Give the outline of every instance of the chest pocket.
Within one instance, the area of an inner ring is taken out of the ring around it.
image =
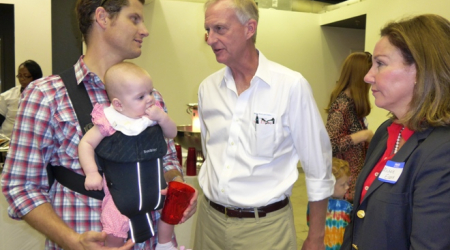
[[[273,157],[276,146],[276,118],[270,115],[263,115],[259,114],[258,123],[252,124],[249,129],[250,141],[251,154],[254,156],[265,157]],[[256,120],[256,113],[254,120]]]

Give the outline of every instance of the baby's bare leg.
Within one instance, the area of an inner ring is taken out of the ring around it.
[[[158,243],[155,250],[176,250],[177,248],[173,246],[171,242],[174,230],[174,225],[169,224],[165,222],[160,219],[158,222]]]
[[[120,247],[124,245],[125,239],[123,238],[117,237],[111,234],[107,234],[106,240],[105,242],[105,246],[112,247]]]

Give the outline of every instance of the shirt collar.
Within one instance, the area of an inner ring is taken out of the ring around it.
[[[258,79],[270,86],[273,84],[271,82],[269,61],[263,54],[263,53],[258,50],[257,50],[259,55],[258,60],[258,67],[254,77],[253,78],[251,82],[251,86],[255,81],[257,79]],[[224,84],[225,86],[227,82],[231,82],[234,83],[233,75],[232,74],[231,69],[227,66],[225,69],[222,82],[219,84]]]
[[[79,59],[75,65],[74,64],[75,69],[75,73],[77,82],[77,84],[80,84],[89,73],[90,72],[83,60],[84,59],[84,55],[81,55]]]
[[[75,72],[76,76],[77,84],[79,84],[83,81],[86,83],[93,83],[99,86],[99,87],[103,86],[103,84],[99,77],[93,72],[91,72],[87,66],[84,61],[84,55],[82,55],[74,66],[75,68]]]
[[[395,122],[394,122],[387,128],[389,136],[396,137],[394,138],[398,137],[398,136],[401,131],[401,135],[405,141],[409,139],[414,132],[415,131],[411,130],[403,125]],[[403,131],[402,129],[403,127]]]
[[[272,85],[271,79],[271,74],[270,61],[264,56],[262,52],[258,51],[259,55],[259,62],[258,67],[254,78],[255,80],[255,77],[260,79],[263,82],[270,86]]]

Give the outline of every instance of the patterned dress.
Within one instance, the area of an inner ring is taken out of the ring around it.
[[[327,250],[339,250],[343,242],[343,238],[345,230],[345,227],[349,224],[350,220],[350,215],[353,207],[352,204],[345,200],[329,198],[326,218],[324,243]],[[308,205],[307,216],[307,223],[309,227],[309,207]]]
[[[326,127],[331,141],[333,157],[336,157],[345,160],[349,163],[351,174],[349,180],[349,188],[345,197],[348,201],[352,202],[354,194],[356,180],[363,166],[367,151],[368,145],[367,141],[354,145],[350,135],[359,131],[367,129],[366,125],[364,123],[363,119],[358,119],[355,106],[353,99],[350,98],[342,91],[331,106],[328,115]]]

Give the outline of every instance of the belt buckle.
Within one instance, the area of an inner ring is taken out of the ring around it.
[[[225,207],[225,214],[226,218],[227,218],[231,217],[228,215],[228,212],[229,210],[234,211],[234,209],[230,209],[229,207]]]
[[[239,211],[240,214],[241,210],[239,209],[235,209],[228,207],[224,207],[225,209],[225,213],[224,213],[227,218],[230,217],[228,214],[229,209],[231,211]]]
[[[257,209],[258,213],[258,217],[266,217],[266,212],[265,211],[261,209]]]
[[[241,219],[242,217],[243,219],[242,214],[242,210],[244,209],[241,208],[237,208],[239,209],[234,210],[239,212],[239,215],[237,217]]]
[[[225,215],[227,218],[231,216],[228,215],[228,210],[233,211],[235,211],[239,213],[239,215],[237,216],[233,216],[231,217],[243,218],[242,215],[242,211],[245,209],[239,208],[235,208],[225,207]]]

